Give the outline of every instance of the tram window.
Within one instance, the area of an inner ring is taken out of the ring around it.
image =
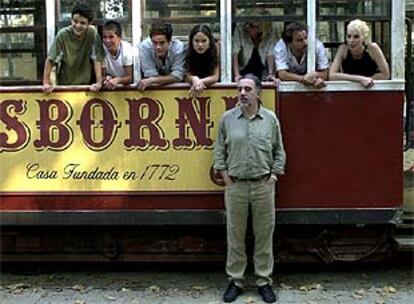
[[[90,7],[97,8],[94,13],[94,23],[98,28],[99,33],[102,35],[102,28],[104,23],[109,20],[117,20],[121,25],[122,29],[123,39],[131,43],[132,41],[132,24],[131,5],[131,1],[125,0],[91,0],[85,1]],[[71,24],[71,12],[74,4],[74,0],[60,0],[60,10],[58,16],[59,16],[58,29],[60,29]]]
[[[331,59],[333,59],[337,48],[340,44],[345,42],[346,31],[346,27],[349,21],[358,18],[367,22],[371,33],[371,40],[376,42],[381,48],[387,60],[389,61],[391,50],[391,40],[390,36],[391,22],[391,0],[338,0],[334,1],[330,0],[317,0],[317,35],[324,44]]]
[[[262,1],[258,2],[254,0],[233,0],[233,29],[239,24],[240,24],[252,21],[267,22],[268,24],[268,29],[276,32],[279,37],[286,23],[294,21],[300,22],[306,24],[306,17],[307,11],[306,0],[275,1],[273,0]]]
[[[15,13],[17,14],[9,15],[0,15],[0,27],[14,27],[12,28],[23,26],[21,25],[28,26],[34,26],[34,18],[33,14],[21,14]]]
[[[281,34],[286,23],[294,21],[300,22],[306,24],[306,16],[307,10],[306,1],[302,0],[280,1],[262,1],[258,2],[254,0],[233,0],[233,48],[232,53],[233,75],[234,80],[241,74],[250,73],[254,74],[263,80],[270,80],[269,75],[275,75],[273,50],[276,42],[281,38]],[[254,43],[259,43],[258,51],[263,65],[251,64],[255,57],[253,50],[252,40],[258,40]]]
[[[0,12],[0,85],[39,84],[41,83],[43,68],[43,62],[46,55],[45,22],[45,0],[30,0],[28,1],[1,1]]]
[[[188,42],[188,37],[191,30],[196,24],[205,24],[210,26],[216,39],[220,40],[220,3],[216,0],[195,0],[191,1],[179,0],[145,0],[142,8],[143,14],[142,31],[144,40],[148,35],[151,23],[160,19],[167,22],[171,23],[173,27],[173,36],[184,42]]]

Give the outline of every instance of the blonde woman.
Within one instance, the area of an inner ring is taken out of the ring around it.
[[[369,42],[370,30],[365,21],[355,19],[347,25],[346,44],[340,45],[330,69],[329,78],[331,80],[346,80],[359,82],[365,87],[370,87],[374,85],[373,80],[382,80],[389,79],[390,75],[389,67],[383,53],[378,45],[374,42]]]

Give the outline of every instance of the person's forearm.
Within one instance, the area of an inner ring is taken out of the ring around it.
[[[201,81],[207,86],[208,86],[217,82],[219,77],[218,78],[218,74],[214,74],[212,75],[201,79]]]
[[[332,80],[342,80],[353,81],[360,82],[362,77],[358,75],[355,75],[343,73],[330,73],[329,79]]]
[[[388,74],[386,73],[377,73],[373,75],[372,78],[372,79],[377,80],[388,80],[389,78],[389,72]]]
[[[94,67],[96,79],[96,83],[97,83],[101,84],[102,82],[102,66],[101,62],[97,61],[94,61]]]
[[[127,85],[131,84],[132,80],[132,79],[131,75],[127,75],[127,76],[120,77],[116,77],[117,81],[117,84],[122,84]]]
[[[270,75],[275,76],[275,65],[274,56],[269,56],[267,57],[268,73]]]
[[[164,85],[174,83],[176,83],[180,81],[175,77],[171,75],[167,75],[165,76],[158,76],[147,78],[150,80],[150,84],[153,85]]]
[[[51,59],[46,58],[45,63],[43,77],[43,85],[50,85],[51,83],[51,74],[53,66],[50,60]]]
[[[238,60],[238,56],[237,54],[233,54],[232,60],[233,66],[233,75],[235,80],[240,76]]]
[[[303,75],[300,75],[283,70],[278,72],[279,79],[283,81],[295,81],[302,82],[304,77]]]

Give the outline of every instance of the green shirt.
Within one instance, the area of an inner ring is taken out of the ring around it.
[[[280,124],[274,112],[260,106],[258,113],[251,119],[247,118],[243,113],[239,107],[230,110],[225,112],[222,117],[219,124],[218,136],[215,144],[214,163],[214,168],[219,171],[227,170],[229,175],[241,178],[257,178],[267,174],[284,174],[284,168],[286,159],[286,155],[283,146]]]
[[[58,65],[57,74],[57,84],[64,85],[80,85],[91,84],[92,67],[91,64],[90,59],[102,62],[104,58],[104,53],[101,41],[95,27],[89,26],[84,36],[80,39],[74,34],[72,26],[68,26],[59,31],[51,48],[48,57],[52,61]]]

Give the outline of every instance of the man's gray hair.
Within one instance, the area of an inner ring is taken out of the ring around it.
[[[262,88],[262,84],[260,79],[253,74],[249,73],[250,74],[243,75],[239,80],[239,81],[243,79],[248,79],[253,80],[254,84],[255,83],[256,90],[259,94],[261,92]]]

